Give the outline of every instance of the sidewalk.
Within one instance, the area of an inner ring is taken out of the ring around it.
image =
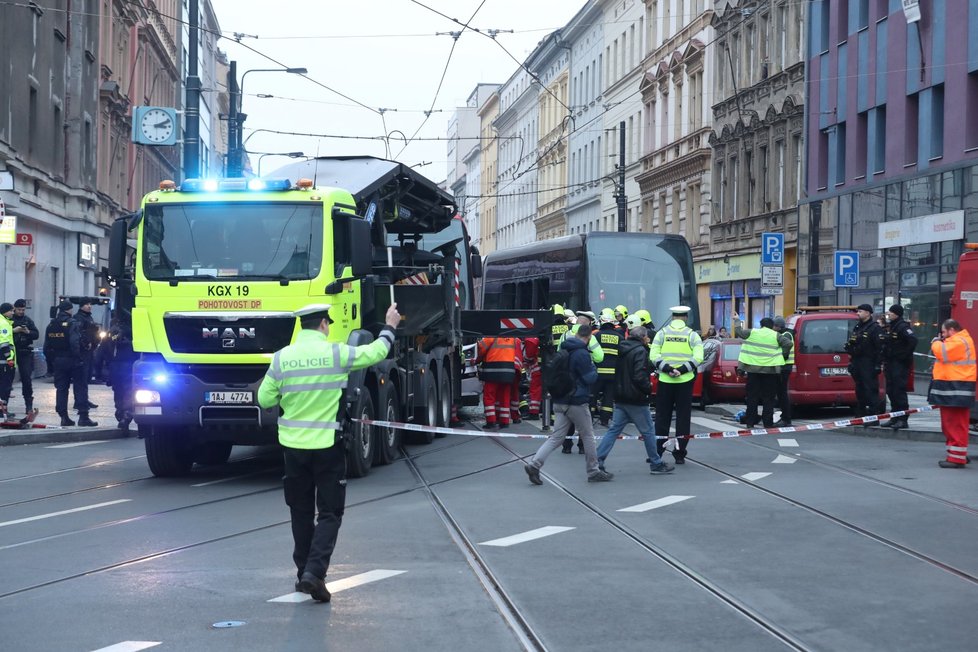
[[[98,427],[60,427],[60,419],[55,410],[55,401],[56,391],[51,379],[35,378],[33,383],[34,405],[39,411],[33,425],[44,426],[21,430],[9,429],[0,429],[0,446],[33,443],[52,443],[86,441],[119,438],[126,436],[117,427],[112,389],[104,384],[90,384],[89,389],[89,400],[99,406],[90,410],[89,417],[98,423]],[[15,380],[8,409],[15,414],[14,421],[24,417],[26,413],[19,380]],[[72,408],[74,397],[69,388],[68,404],[70,417],[77,422],[78,416]],[[132,424],[129,436],[136,436],[135,424]]]

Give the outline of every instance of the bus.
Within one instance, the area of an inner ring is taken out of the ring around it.
[[[656,328],[668,322],[672,306],[685,305],[691,307],[687,324],[698,333],[700,324],[692,256],[688,243],[682,236],[627,232],[603,232],[595,231],[535,243],[488,254],[485,263],[482,308],[487,309],[547,309],[556,303],[573,310],[590,310],[597,314],[603,309],[623,305],[631,312],[641,309],[649,310]]]

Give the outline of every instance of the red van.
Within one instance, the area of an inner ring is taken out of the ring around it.
[[[951,316],[955,320],[974,337],[978,337],[978,292],[978,243],[965,243],[963,252],[959,259],[958,268],[953,293],[950,300]],[[978,403],[970,409],[972,421],[978,419]]]
[[[795,365],[789,380],[789,400],[796,405],[845,405],[854,406],[856,402],[854,383],[848,372],[849,357],[844,348],[858,320],[855,310],[844,306],[801,307],[798,314],[789,316],[786,320],[786,327],[794,333],[795,345]]]

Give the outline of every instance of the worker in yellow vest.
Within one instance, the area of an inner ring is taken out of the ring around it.
[[[738,360],[738,368],[747,374],[746,401],[746,426],[753,429],[758,419],[757,410],[759,403],[762,407],[761,420],[765,428],[774,428],[774,403],[779,391],[781,370],[785,363],[785,359],[778,333],[773,330],[774,322],[771,317],[761,318],[760,328],[749,329],[742,326],[738,313],[734,312],[732,318],[735,335],[743,340]],[[780,336],[785,339],[790,336],[783,332]]]

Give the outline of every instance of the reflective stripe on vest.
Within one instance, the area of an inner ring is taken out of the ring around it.
[[[757,328],[751,330],[749,337],[742,342],[741,350],[738,358],[738,362],[748,365],[764,367],[779,367],[785,364],[782,350],[777,341],[777,335],[773,330],[766,328]]]

